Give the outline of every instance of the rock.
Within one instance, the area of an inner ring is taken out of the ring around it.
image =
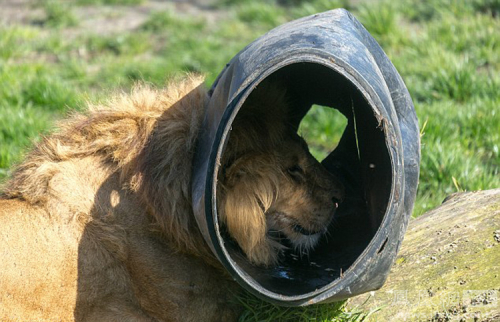
[[[349,301],[348,307],[361,309],[367,312],[378,310],[370,315],[367,321],[500,321],[500,189],[456,194],[446,199],[441,206],[411,221],[400,251],[385,285],[378,291],[358,296]]]

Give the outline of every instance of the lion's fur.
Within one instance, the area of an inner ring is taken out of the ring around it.
[[[76,113],[58,125],[57,131],[42,139],[26,157],[3,187],[0,204],[0,321],[32,320],[43,321],[231,321],[236,319],[240,308],[229,299],[239,289],[220,266],[201,236],[192,212],[190,187],[193,153],[208,97],[201,76],[190,76],[159,90],[143,85],[138,86],[129,94],[118,95],[105,104],[89,106],[86,112]],[[279,166],[289,156],[270,153],[277,145],[287,145],[286,111],[276,107],[275,113],[264,113],[257,108],[242,112],[245,118],[235,120],[233,133],[224,154],[219,193],[222,221],[250,259],[259,265],[275,262],[280,252],[273,240],[266,239],[266,226],[283,219],[278,216],[270,222],[264,213],[272,208],[281,196],[294,196],[300,204],[295,203],[299,208],[305,205],[305,189],[328,198],[332,196],[325,189],[335,190],[331,179],[320,181],[325,172],[313,170],[311,178],[324,187],[319,193],[304,182],[304,189],[295,191]],[[263,108],[285,105],[280,95],[271,95]],[[309,220],[312,226],[322,224],[316,217]],[[313,200],[316,208],[325,198]],[[238,180],[251,172],[250,180]],[[305,147],[294,149],[305,155]],[[258,119],[265,114],[271,119]],[[310,162],[312,169],[318,166]]]
[[[0,205],[0,320],[76,321],[216,321],[237,319],[238,307],[229,303],[228,289],[235,290],[235,285],[217,265],[194,223],[190,203],[190,178],[192,153],[207,97],[202,78],[191,76],[185,80],[170,84],[166,90],[156,90],[146,86],[138,86],[128,95],[119,95],[106,104],[91,106],[85,114],[76,114],[59,124],[59,130],[43,139],[16,169],[4,187]]]
[[[59,124],[59,131],[43,139],[16,170],[13,176],[4,189],[4,195],[9,198],[21,198],[32,204],[44,207],[50,207],[52,193],[50,183],[56,174],[61,172],[61,166],[64,162],[87,157],[99,157],[97,164],[105,167],[108,173],[119,172],[122,182],[145,199],[149,211],[154,214],[162,231],[175,231],[180,233],[167,235],[179,248],[198,253],[200,240],[193,238],[195,229],[193,218],[185,215],[185,211],[190,208],[190,193],[189,189],[192,153],[201,120],[207,93],[202,84],[202,78],[193,76],[177,84],[171,83],[166,90],[161,91],[142,85],[135,88],[130,95],[118,95],[104,105],[90,105],[87,114],[76,114]],[[58,192],[55,197],[58,199],[66,195]],[[55,212],[60,206],[56,205]]]

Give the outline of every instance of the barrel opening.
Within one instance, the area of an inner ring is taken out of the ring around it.
[[[365,93],[346,77],[332,67],[317,63],[305,62],[291,64],[279,69],[259,82],[250,86],[247,101],[254,95],[261,95],[258,89],[261,82],[275,83],[286,88],[287,99],[292,105],[290,116],[292,127],[301,134],[301,123],[319,108],[335,109],[336,113],[326,113],[342,120],[333,120],[338,124],[342,124],[335,133],[331,133],[321,148],[326,156],[319,162],[342,182],[345,188],[345,198],[338,208],[333,221],[317,246],[306,257],[300,258],[285,255],[276,267],[264,267],[253,265],[247,260],[235,241],[222,230],[223,246],[234,264],[252,280],[253,286],[257,289],[273,292],[282,296],[301,296],[315,291],[334,282],[339,282],[353,264],[364,255],[368,245],[373,239],[381,224],[387,211],[392,187],[392,166],[386,130],[377,116],[376,109],[370,105]],[[235,110],[236,118],[244,114],[245,101],[239,110]],[[383,249],[385,244],[383,238],[377,249]]]

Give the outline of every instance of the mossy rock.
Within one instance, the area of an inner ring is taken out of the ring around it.
[[[441,206],[411,221],[400,251],[385,285],[378,291],[362,295],[350,300],[349,308],[361,308],[366,311],[375,311],[367,320],[372,321],[500,321],[500,189],[485,191],[455,194],[447,198]]]

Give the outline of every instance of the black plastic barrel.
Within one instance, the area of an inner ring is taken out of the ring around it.
[[[230,61],[210,89],[210,97],[196,151],[192,185],[193,205],[198,226],[216,256],[227,270],[242,287],[261,298],[279,305],[295,306],[339,300],[380,288],[385,281],[402,241],[413,207],[418,181],[420,158],[420,143],[417,119],[410,96],[400,76],[381,48],[361,24],[346,10],[338,9],[290,22],[278,27],[251,43]],[[342,181],[346,188],[346,198],[337,211],[334,225],[330,229],[330,238],[324,240],[311,252],[306,260],[283,259],[278,266],[269,268],[252,265],[220,229],[217,213],[217,177],[219,165],[233,120],[249,95],[262,81],[283,83],[293,102],[292,112],[296,128],[314,103],[335,108],[347,118],[348,124],[338,145],[321,163]]]

